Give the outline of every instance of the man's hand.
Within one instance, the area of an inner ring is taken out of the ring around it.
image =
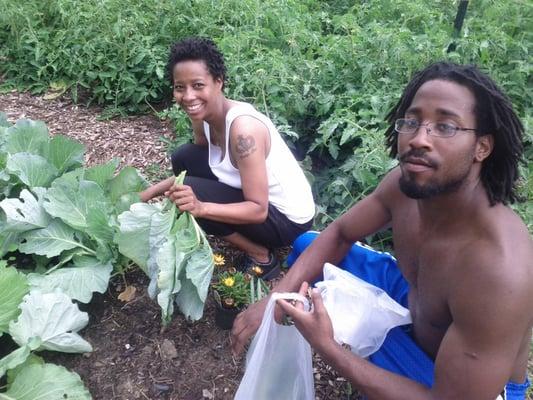
[[[278,299],[277,303],[283,311],[293,319],[296,327],[313,348],[320,354],[330,346],[335,344],[333,333],[333,328],[329,316],[325,307],[320,293],[318,289],[313,289],[311,293],[311,300],[314,307],[313,311],[304,311],[301,302],[292,303],[282,299]],[[300,290],[300,294],[305,293],[308,283],[304,282]]]
[[[269,296],[260,301],[250,305],[246,310],[238,314],[234,322],[231,334],[231,339],[232,351],[235,356],[241,355],[250,337],[256,333],[261,323],[268,302]]]
[[[237,316],[234,322],[231,339],[233,354],[237,356],[242,353],[250,337],[256,333],[262,321],[263,316],[270,297],[269,295],[258,302],[251,305]],[[274,317],[277,323],[282,323],[283,312],[280,307],[275,307]],[[305,296],[309,287],[306,281],[300,287],[299,295]]]

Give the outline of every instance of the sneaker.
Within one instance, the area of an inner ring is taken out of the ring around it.
[[[269,261],[265,263],[258,262],[246,254],[243,254],[236,259],[235,266],[238,270],[257,276],[265,280],[270,280],[278,276],[280,272],[280,266],[279,261],[275,254],[272,251],[269,255]]]

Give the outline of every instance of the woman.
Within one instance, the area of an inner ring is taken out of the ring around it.
[[[251,270],[265,279],[271,279],[279,274],[279,263],[271,249],[291,244],[295,238],[311,227],[315,209],[310,186],[296,160],[269,118],[254,109],[252,105],[228,99],[223,94],[226,72],[222,54],[211,39],[193,37],[178,42],[172,46],[167,67],[173,88],[173,95],[176,102],[187,114],[191,120],[194,134],[194,144],[186,144],[176,150],[171,157],[173,171],[175,175],[186,169],[187,174],[183,185],[175,185],[173,176],[141,192],[141,199],[145,201],[163,193],[183,211],[190,212],[206,232],[221,237],[244,252],[236,268],[244,271]]]

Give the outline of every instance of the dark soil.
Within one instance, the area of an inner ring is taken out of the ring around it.
[[[82,307],[90,316],[90,323],[80,334],[93,345],[94,351],[83,355],[46,352],[42,354],[47,361],[63,365],[79,374],[94,398],[98,400],[169,399],[175,400],[232,399],[244,372],[244,360],[231,357],[229,332],[220,329],[214,325],[214,301],[209,297],[203,319],[192,324],[176,313],[169,327],[162,329],[159,306],[145,294],[148,280],[140,270],[133,270],[123,275],[118,275],[112,280],[106,293],[96,294],[90,304]],[[74,105],[66,98],[50,101],[23,93],[0,94],[0,111],[6,112],[11,122],[23,117],[45,121],[52,134],[62,133],[82,141],[87,146],[86,165],[98,164],[119,156],[125,165],[133,165],[148,174],[154,167],[160,171],[168,168],[167,156],[160,137],[172,138],[172,134],[167,124],[152,116],[140,116],[103,121],[97,118],[101,110]],[[321,400],[336,399],[358,399],[344,379],[339,377],[315,355],[314,364],[316,398]],[[136,287],[136,295],[130,302],[122,302],[117,298],[127,285]],[[233,257],[232,249],[214,241],[212,245],[230,261]]]

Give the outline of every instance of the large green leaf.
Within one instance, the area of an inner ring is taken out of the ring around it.
[[[45,158],[57,168],[60,173],[62,173],[68,170],[82,166],[83,162],[85,148],[83,144],[75,140],[62,135],[55,135],[44,147],[43,154]]]
[[[11,154],[20,153],[30,153],[36,155],[43,155],[43,148],[49,139],[48,129],[43,121],[35,121],[24,119],[22,119],[17,121],[15,125],[6,130],[7,138],[5,146],[7,152]]]
[[[55,217],[60,218],[67,224],[76,229],[85,230],[88,226],[88,214],[91,209],[97,209],[104,212],[108,207],[104,193],[100,186],[94,182],[90,181],[82,181],[78,183],[62,180],[56,180],[49,189],[45,198],[44,207],[49,214]]]
[[[38,356],[34,353],[31,353],[26,359],[23,363],[14,368],[10,368],[7,372],[7,381],[8,385],[11,385],[18,374],[25,368],[30,365],[42,365],[45,363],[43,358]],[[36,339],[35,343],[32,343],[27,347],[32,348],[36,348],[39,346],[36,345],[39,341]]]
[[[51,258],[59,255],[62,251],[72,249],[76,247],[82,247],[82,244],[75,239],[75,231],[59,219],[55,219],[45,228],[33,230],[25,233],[21,236],[24,242],[19,245],[19,250],[24,253],[29,254],[33,253],[45,256]]]
[[[175,300],[181,312],[188,318],[194,321],[201,319],[203,315],[204,303],[200,298],[196,287],[189,279],[183,279],[181,282],[181,289],[177,294]]]
[[[9,127],[12,125],[8,122],[7,118],[7,116],[4,112],[0,112],[0,127]]]
[[[88,313],[81,312],[67,295],[59,291],[44,294],[38,291],[31,291],[24,299],[20,307],[22,311],[17,321],[11,321],[9,328],[9,333],[20,347],[30,342],[31,338],[38,337],[43,343],[35,350],[49,350],[73,353],[88,352],[92,351],[92,346],[76,333],[88,324]]]
[[[30,339],[29,343],[15,350],[0,360],[0,378],[5,374],[7,370],[11,370],[20,366],[27,361],[28,358],[30,357],[31,351],[36,350],[41,343],[39,338],[34,337]]]
[[[20,313],[19,306],[23,298],[29,292],[29,287],[25,275],[19,272],[14,268],[10,267],[6,267],[0,263],[0,336],[3,332],[7,332],[10,321],[16,319]]]
[[[91,400],[92,398],[89,392],[85,387],[78,374],[69,371],[64,367],[52,364],[30,364],[19,372],[5,393],[0,393],[0,400],[58,400],[62,399],[81,400]]]
[[[77,257],[74,261],[77,266],[58,269],[49,274],[40,274],[32,273],[28,275],[28,281],[32,289],[36,289],[43,293],[49,293],[54,292],[58,288],[73,299],[77,300],[83,303],[87,303],[91,300],[93,292],[104,293],[107,288],[111,273],[113,269],[112,264],[101,264],[96,258],[90,257]]]
[[[58,169],[41,156],[23,152],[14,154],[8,158],[6,169],[9,173],[16,176],[26,185],[30,187],[48,187],[51,182],[58,176]]]
[[[46,189],[42,188],[35,188],[36,197],[30,191],[23,189],[18,198],[11,198],[5,199],[0,202],[0,206],[4,211],[6,216],[5,227],[6,231],[13,232],[23,232],[34,229],[43,228],[49,225],[51,219],[44,209],[42,202]]]
[[[214,263],[212,250],[207,241],[204,241],[201,247],[196,250],[191,256],[187,262],[186,271],[187,278],[195,285],[199,298],[205,303],[214,267]]]
[[[97,239],[110,244],[114,242],[115,228],[117,227],[115,219],[111,219],[106,210],[102,208],[90,208],[87,213],[87,226],[86,231],[92,238]]]
[[[115,172],[118,167],[120,161],[115,158],[104,164],[97,165],[86,169],[84,175],[84,179],[96,182],[102,189],[106,190],[108,181],[112,180]]]
[[[164,217],[161,212],[162,208],[161,204],[157,204],[135,203],[130,207],[130,211],[124,212],[118,216],[120,227],[120,231],[117,237],[117,242],[121,253],[132,260],[137,264],[150,276],[148,269],[148,261],[150,257],[150,249],[155,246],[161,245],[170,231],[172,223],[170,216]],[[159,217],[152,223],[152,216],[157,215]]]
[[[0,222],[0,257],[3,257],[7,253],[13,251],[17,249],[21,239],[20,234],[15,232],[7,232],[2,222]]]
[[[139,192],[145,189],[148,185],[145,179],[139,174],[138,170],[132,167],[125,167],[110,181],[108,183],[108,189],[110,198],[113,203],[117,202],[120,196],[127,193],[135,192]]]
[[[157,254],[157,264],[160,269],[157,278],[157,287],[159,291],[157,295],[157,301],[162,311],[162,320],[164,325],[166,325],[170,322],[174,309],[173,291],[178,291],[181,287],[180,281],[175,279],[176,271],[176,255],[175,240],[171,239],[166,241],[160,248]],[[181,252],[180,255],[185,256]]]

